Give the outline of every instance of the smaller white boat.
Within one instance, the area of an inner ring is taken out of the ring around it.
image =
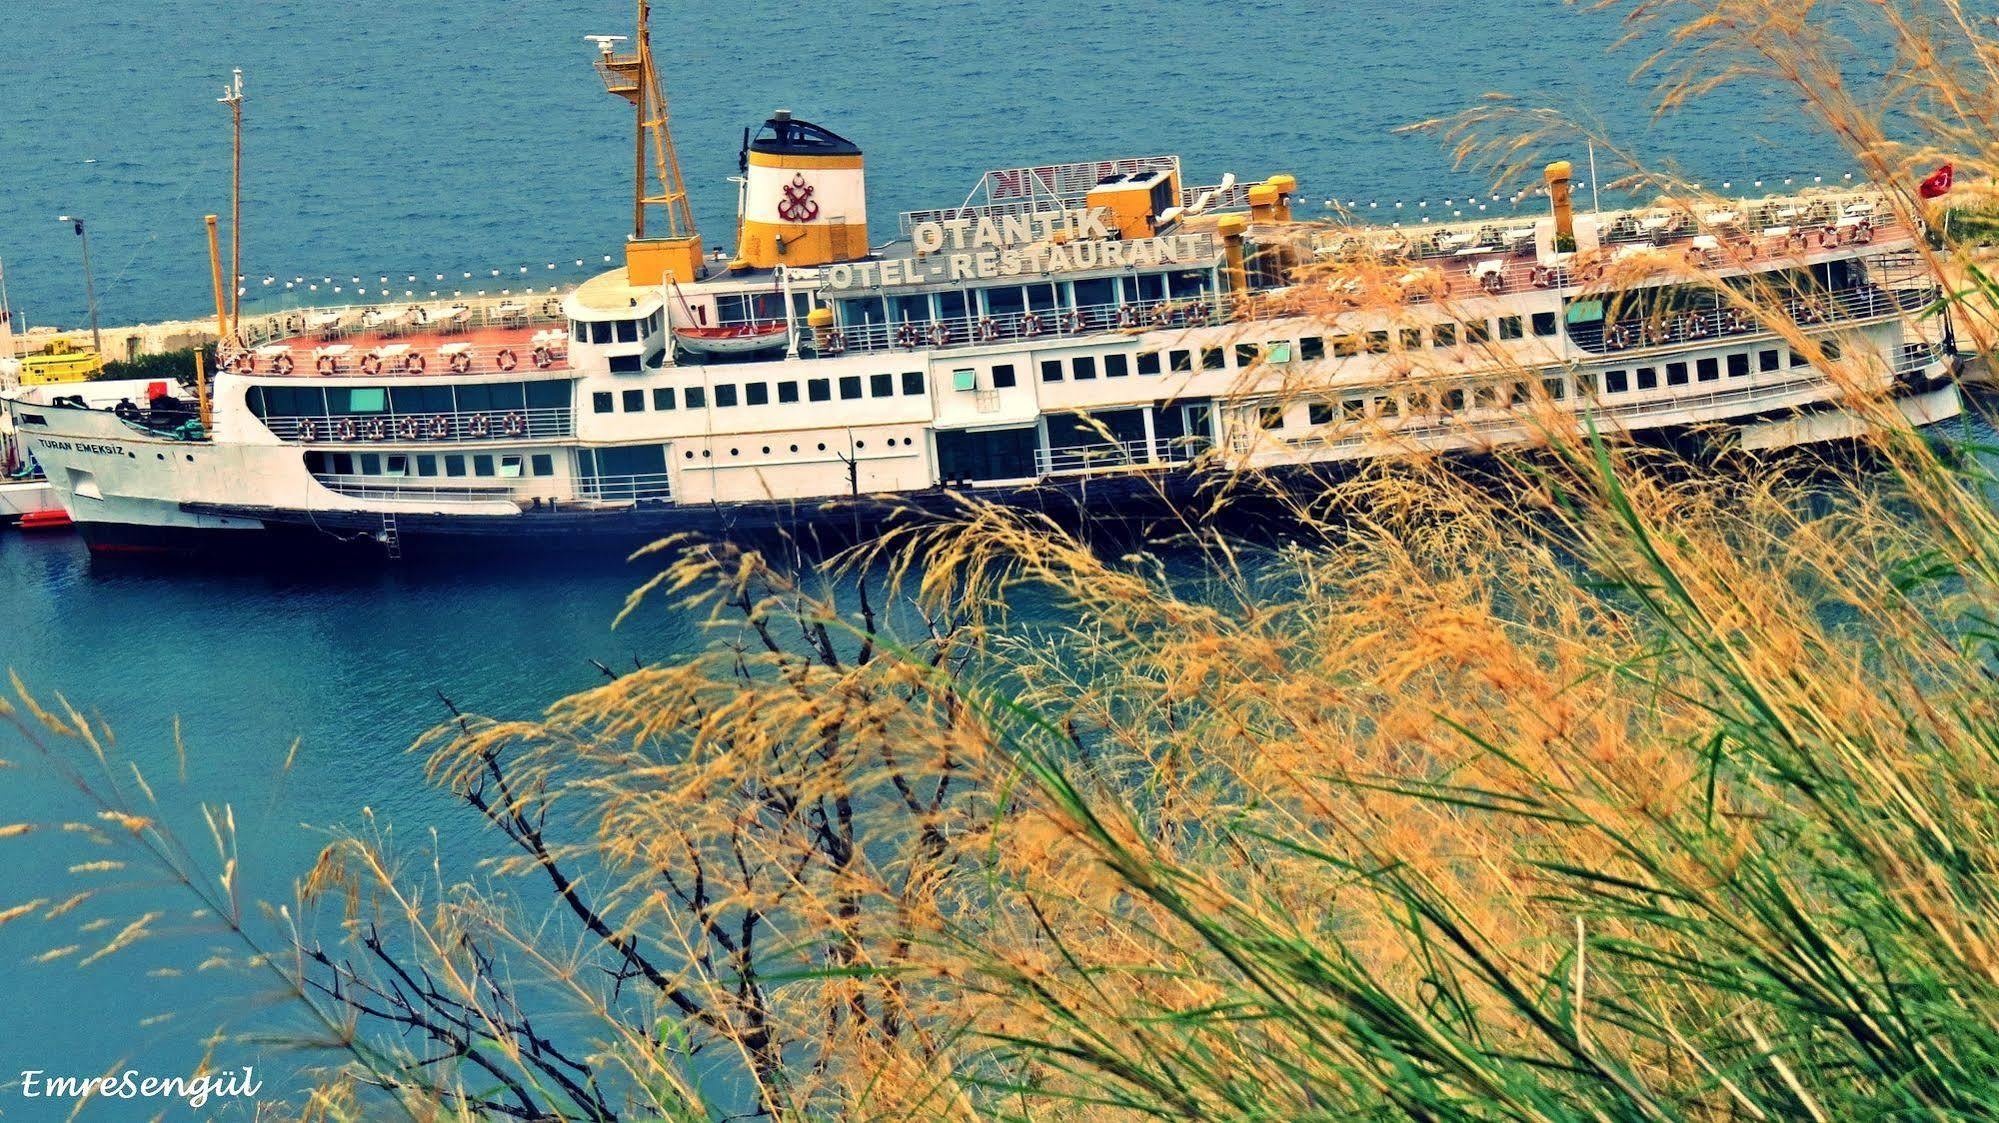
[[[752,323],[710,327],[674,327],[674,335],[680,344],[690,350],[708,354],[741,354],[783,347],[788,339],[788,326],[781,322],[760,324]]]

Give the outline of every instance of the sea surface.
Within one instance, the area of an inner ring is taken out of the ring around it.
[[[86,316],[79,242],[58,214],[86,218],[104,325],[201,316],[210,305],[202,214],[228,212],[227,114],[215,101],[232,66],[244,68],[248,91],[244,270],[254,300],[351,299],[355,288],[500,290],[568,284],[618,249],[629,217],[630,112],[601,89],[584,35],[630,33],[631,6],[619,0],[312,0],[0,0],[0,256],[11,301],[25,322],[78,326]],[[1589,114],[1623,145],[1708,183],[1833,179],[1849,170],[1783,94],[1742,88],[1654,122],[1636,48],[1613,51],[1621,24],[1558,0],[1444,0],[1398,5],[1261,0],[1225,5],[1096,0],[743,1],[660,4],[654,33],[697,220],[708,242],[728,242],[740,132],[781,106],[851,137],[867,151],[874,227],[889,231],[899,210],[959,204],[986,167],[1178,152],[1192,184],[1293,172],[1314,207],[1331,198],[1406,216],[1495,204],[1482,174],[1457,169],[1437,138],[1396,131],[1500,92]],[[699,621],[663,606],[610,628],[626,593],[645,573],[607,557],[459,570],[395,566],[301,572],[193,570],[93,563],[73,538],[0,533],[0,665],[111,725],[204,858],[209,850],[195,801],[234,808],[247,893],[282,898],[333,827],[383,826],[417,849],[435,844],[455,871],[495,848],[474,817],[425,785],[409,743],[445,715],[440,695],[469,710],[519,717],[602,679],[594,665],[669,658],[702,643]],[[129,903],[153,900],[189,933],[76,967],[77,956],[31,965],[46,948],[109,938],[24,918],[0,928],[0,1085],[27,1068],[84,1075],[133,1066],[164,1075],[184,1070],[217,1023],[259,1024],[242,992],[147,975],[205,941],[184,897],[133,875]],[[50,832],[0,840],[0,908],[59,893],[67,865],[87,859],[72,835]],[[83,817],[87,810],[12,737],[1,737],[0,823]],[[226,1044],[215,1062],[289,1073],[296,1055]],[[6,1119],[61,1115],[0,1092]],[[108,1104],[84,1118],[141,1118],[132,1105]],[[1579,143],[1550,154],[1586,161]]]

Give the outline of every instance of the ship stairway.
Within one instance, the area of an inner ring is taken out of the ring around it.
[[[383,514],[381,536],[389,560],[401,560],[399,532],[395,513],[389,512]]]

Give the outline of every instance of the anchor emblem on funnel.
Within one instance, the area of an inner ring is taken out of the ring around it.
[[[788,222],[801,223],[812,221],[819,213],[819,205],[812,198],[814,189],[801,174],[795,174],[791,182],[782,188],[783,197],[777,206],[778,215]]]

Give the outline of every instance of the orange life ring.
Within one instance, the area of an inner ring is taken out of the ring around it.
[[[374,417],[367,424],[366,431],[370,440],[384,440],[389,434],[388,428],[382,418]]]
[[[450,427],[450,421],[442,414],[433,416],[430,422],[428,435],[433,439],[442,439],[449,435]]]
[[[244,374],[254,373],[255,367],[255,361],[254,356],[247,352],[238,352],[227,361],[226,366],[231,373]]]
[[[980,340],[986,342],[996,341],[999,337],[999,327],[992,317],[986,316],[979,320],[977,326],[977,333]]]
[[[315,441],[317,437],[316,423],[311,419],[307,418],[300,421],[298,428],[298,439],[307,442]]]
[[[1154,324],[1163,325],[1169,323],[1172,317],[1172,310],[1166,302],[1161,301],[1152,308],[1151,317]]]
[[[341,419],[336,428],[337,434],[342,441],[354,441],[357,437],[359,431],[356,422],[349,417]]]
[[[468,373],[472,365],[472,360],[469,352],[459,351],[450,356],[448,364],[451,371],[458,374]]]
[[[936,347],[946,346],[950,341],[950,332],[948,326],[941,322],[936,322],[930,329],[929,338],[932,345]]]
[[[1485,292],[1492,295],[1498,295],[1504,291],[1504,277],[1499,271],[1488,271],[1481,275],[1480,283]]]
[[[836,328],[826,331],[823,351],[828,354],[838,354],[844,351],[845,346],[843,333]]]
[[[1042,327],[1039,317],[1034,312],[1028,312],[1023,315],[1020,325],[1021,334],[1028,337],[1034,337],[1040,334]]]
[[[1854,240],[1858,243],[1870,243],[1873,236],[1873,229],[1871,221],[1863,219],[1854,227]]]
[[[503,348],[495,355],[495,363],[498,369],[504,372],[514,370],[517,365],[517,356],[513,350]]]
[[[505,418],[504,425],[506,434],[511,437],[517,437],[523,435],[525,431],[525,420],[519,412],[509,412]]]
[[[919,336],[912,322],[904,321],[897,331],[895,338],[898,345],[910,348],[915,348]]]
[[[290,375],[295,368],[295,361],[289,352],[285,352],[276,356],[273,361],[272,368],[274,373],[280,375]]]
[[[1117,314],[1117,325],[1122,328],[1135,328],[1138,323],[1138,316],[1137,311],[1132,305],[1124,304],[1119,306]]]
[[[405,440],[414,440],[420,433],[420,424],[416,418],[408,416],[403,416],[396,422],[396,432],[399,437]]]
[[[1535,265],[1530,273],[1530,280],[1535,288],[1546,288],[1551,287],[1551,271],[1547,266]]]
[[[488,415],[483,413],[473,414],[469,426],[469,433],[475,438],[484,438],[490,433],[490,421]]]
[[[359,367],[362,373],[371,376],[380,374],[382,367],[382,360],[378,355],[371,353],[363,356],[359,363]]]
[[[531,353],[531,361],[535,368],[541,370],[548,370],[553,364],[554,360],[547,347],[543,346],[536,346]]]
[[[315,369],[319,375],[332,375],[337,373],[338,365],[336,359],[330,355],[319,355],[315,361]]]
[[[1081,334],[1085,328],[1085,319],[1081,312],[1072,312],[1066,319],[1065,329],[1068,334]]]
[[[405,357],[404,370],[409,374],[421,374],[425,372],[428,363],[421,354],[411,354]]]

